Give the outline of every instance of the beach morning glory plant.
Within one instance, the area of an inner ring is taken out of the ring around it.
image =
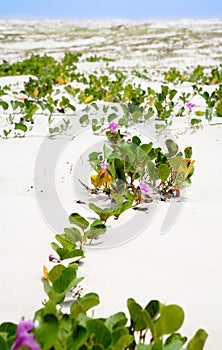
[[[180,195],[180,190],[191,183],[190,179],[194,170],[194,161],[189,159],[189,164],[186,160],[187,156],[179,151],[178,145],[172,140],[166,140],[166,145],[169,152],[165,153],[159,148],[153,147],[153,143],[148,140],[148,143],[143,143],[139,136],[135,135],[120,135],[119,131],[113,135],[113,130],[117,130],[119,124],[112,122],[109,127],[110,131],[106,132],[108,143],[104,144],[102,156],[100,152],[93,152],[89,154],[89,161],[96,174],[90,175],[91,183],[95,188],[89,190],[94,194],[99,194],[102,192],[109,196],[112,202],[121,205],[126,200],[131,202],[131,207],[144,203],[152,202],[152,195],[157,194],[164,195],[168,198]],[[146,198],[149,193],[151,198]],[[193,108],[194,104],[188,106]]]

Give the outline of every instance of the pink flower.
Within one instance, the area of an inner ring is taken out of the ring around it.
[[[152,192],[152,189],[148,184],[144,183],[140,183],[140,187],[139,185],[141,192],[141,196],[144,197],[144,195]]]
[[[60,260],[56,255],[52,254],[50,254],[49,257],[49,261],[54,262],[58,262],[59,264]]]
[[[111,122],[108,128],[106,128],[115,133],[115,131],[116,133],[119,127],[120,127],[118,123],[114,122]]]
[[[109,164],[105,162],[101,162],[100,165],[103,171],[104,170],[106,172],[109,165]]]
[[[11,350],[16,350],[21,348],[22,347],[26,347],[31,350],[41,350],[40,345],[36,342],[34,338],[34,334],[29,332],[34,328],[34,322],[30,320],[26,321],[25,320],[21,320],[17,327],[16,336],[15,342],[14,342],[12,347]]]
[[[187,103],[186,106],[190,111],[196,106],[196,105],[190,102],[191,103]]]

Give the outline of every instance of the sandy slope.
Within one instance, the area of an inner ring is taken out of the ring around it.
[[[209,126],[191,135],[180,136],[180,145],[192,144],[195,150],[196,170],[192,187],[186,194],[187,199],[180,216],[171,230],[164,235],[159,232],[169,203],[159,203],[155,218],[145,231],[135,239],[121,246],[106,250],[98,250],[88,249],[86,254],[87,258],[80,271],[85,277],[83,285],[86,291],[97,291],[101,296],[102,304],[97,308],[96,315],[107,315],[120,309],[126,309],[126,298],[132,296],[142,303],[146,303],[150,298],[157,298],[167,303],[174,302],[183,306],[186,312],[185,334],[189,335],[199,327],[203,327],[210,333],[207,349],[219,349],[221,329],[219,317],[222,310],[220,301],[222,285],[221,280],[222,267],[221,248],[221,212],[222,208],[221,201],[222,192],[220,184],[222,167],[219,162],[222,142],[221,126]],[[40,280],[42,275],[42,265],[46,263],[50,249],[49,244],[53,237],[53,233],[43,221],[36,205],[34,193],[32,189],[34,165],[39,146],[43,140],[39,139],[16,139],[0,141],[1,155],[1,225],[2,231],[0,263],[2,280],[1,293],[1,321],[9,320],[18,321],[21,316],[32,317],[34,309],[41,306],[41,301],[44,297]]]
[[[95,309],[95,316],[107,315],[121,309],[126,311],[126,299],[131,296],[143,305],[153,298],[168,303],[177,303],[185,309],[186,319],[183,329],[184,334],[190,336],[200,327],[206,329],[209,334],[206,350],[216,350],[220,348],[222,327],[220,323],[222,282],[221,232],[222,218],[222,190],[221,183],[222,163],[220,162],[222,146],[222,125],[209,126],[207,125],[194,133],[188,131],[178,137],[178,142],[181,148],[187,145],[193,145],[196,167],[192,186],[185,194],[186,199],[180,215],[170,230],[164,235],[160,234],[162,224],[168,208],[171,204],[162,202],[158,204],[154,218],[145,230],[133,240],[123,245],[110,249],[87,249],[85,262],[79,272],[86,277],[82,285],[85,291],[95,291],[101,295],[101,305]],[[44,137],[32,137],[21,139],[0,139],[0,203],[1,225],[0,266],[1,283],[0,300],[0,322],[9,320],[18,322],[22,316],[32,317],[35,309],[40,308],[44,297],[41,281],[43,264],[48,264],[47,257],[51,252],[49,244],[53,239],[54,232],[44,221],[38,208],[33,187],[35,162]],[[63,173],[62,169],[57,184],[57,189],[61,196],[66,211],[72,211],[72,196],[67,198],[61,194],[69,192],[69,183],[60,182]],[[72,158],[65,158],[71,163],[78,158],[79,150],[84,151],[88,143],[87,133],[82,133],[78,140]]]

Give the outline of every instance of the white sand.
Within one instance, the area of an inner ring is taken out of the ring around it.
[[[221,297],[222,289],[222,258],[221,251],[222,237],[221,233],[222,221],[222,188],[221,183],[222,165],[221,161],[222,141],[222,125],[206,126],[194,133],[188,132],[178,137],[178,142],[181,148],[188,145],[193,146],[196,163],[192,186],[186,193],[186,201],[180,216],[172,228],[164,235],[160,235],[161,227],[170,203],[159,203],[155,217],[146,230],[133,240],[116,248],[103,250],[87,249],[84,265],[79,269],[79,274],[86,277],[82,285],[85,292],[90,291],[98,292],[101,298],[101,305],[95,309],[95,316],[108,315],[120,310],[126,311],[126,299],[131,296],[144,306],[150,299],[158,299],[163,302],[179,304],[185,309],[186,318],[182,332],[190,337],[199,328],[204,328],[209,334],[206,350],[220,350],[222,329],[220,318],[222,311]],[[0,298],[0,321],[19,321],[21,317],[32,318],[35,310],[41,307],[41,303],[45,297],[41,282],[43,265],[48,264],[47,257],[51,252],[50,243],[54,237],[54,233],[43,220],[37,206],[34,190],[30,187],[34,185],[34,168],[40,145],[44,138],[38,136],[21,139],[0,139],[0,203],[1,225],[0,266],[1,285]],[[71,162],[87,144],[87,134],[81,134],[79,141],[80,148],[76,149],[72,159],[66,159]],[[64,184],[58,180],[58,192],[62,193]],[[65,207],[71,209],[70,202],[63,198]]]

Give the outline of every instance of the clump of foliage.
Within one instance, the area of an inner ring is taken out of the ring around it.
[[[97,173],[91,176],[91,182],[94,187],[90,192],[98,194],[102,192],[109,196],[116,204],[128,207],[152,200],[152,193],[158,193],[167,197],[175,196],[179,196],[182,188],[191,184],[191,180],[194,170],[194,160],[191,159],[192,155],[192,147],[186,147],[183,153],[179,151],[178,145],[171,139],[166,140],[166,145],[168,152],[164,153],[160,147],[155,148],[152,142],[145,143],[136,135],[129,138],[129,135],[122,135],[118,123],[112,122],[106,132],[109,144],[105,143],[103,149],[103,154],[96,152],[92,152],[89,156],[89,160],[92,167]]]
[[[181,72],[174,67],[170,67],[169,71],[164,72],[164,77],[166,81],[171,82],[177,83],[186,81],[194,83],[205,84],[210,85],[222,83],[222,64],[220,64],[219,67],[212,68],[210,72],[206,72],[205,68],[199,65],[193,69],[190,73],[186,72]]]
[[[187,111],[185,104],[191,102],[193,97],[198,94],[206,103],[202,110],[197,110],[196,115],[190,121],[189,125],[193,128],[198,128],[203,123],[199,116],[204,116],[210,122],[213,117],[221,117],[221,90],[222,74],[221,66],[213,68],[210,73],[200,66],[195,67],[191,73],[181,72],[174,68],[164,73],[165,81],[173,83],[188,81],[192,83],[193,93],[180,93],[175,88],[171,88],[165,84],[161,84],[161,90],[157,92],[149,86],[145,89],[140,83],[135,83],[129,73],[122,69],[109,67],[108,62],[111,58],[96,56],[89,56],[86,60],[91,62],[106,61],[107,65],[100,73],[95,71],[90,73],[79,71],[79,64],[82,59],[80,53],[66,52],[60,62],[47,55],[32,55],[28,58],[11,64],[4,60],[0,67],[0,76],[21,75],[30,75],[29,79],[21,90],[15,87],[6,86],[0,88],[0,110],[4,112],[12,122],[2,129],[2,137],[22,137],[32,130],[36,115],[51,116],[57,114],[73,113],[76,109],[76,104],[96,105],[96,101],[103,101],[109,103],[119,103],[123,109],[123,115],[119,124],[125,125],[130,121],[134,122],[159,121],[156,125],[157,133],[171,126],[173,122],[173,117],[185,116]],[[49,130],[50,135],[56,135],[68,131],[66,126],[58,129],[50,125]],[[100,122],[95,116],[93,123],[93,129],[98,131],[104,122],[102,116]],[[213,85],[220,84],[213,92],[204,91],[201,84]],[[130,73],[139,79],[147,80],[147,76],[142,75],[133,69]],[[114,116],[112,112],[108,117],[108,122],[111,122]],[[21,114],[21,119],[13,122],[17,114]],[[88,122],[86,113],[81,120]]]

